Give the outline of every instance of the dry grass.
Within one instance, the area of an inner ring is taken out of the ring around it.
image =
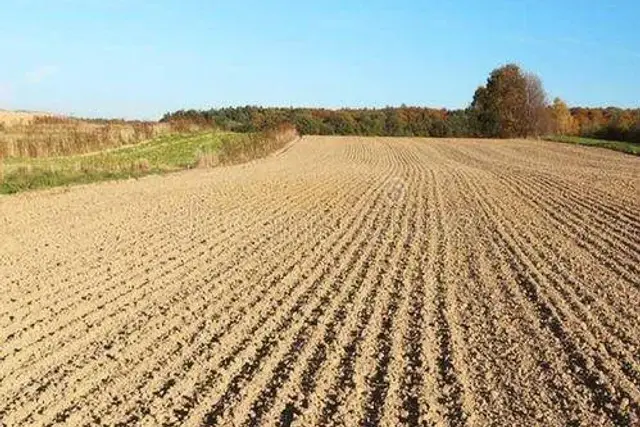
[[[288,143],[299,137],[297,130],[291,125],[287,124],[283,124],[273,129],[254,134],[247,134],[247,137],[240,140],[232,140],[224,141],[218,152],[218,158],[221,164],[235,164],[244,162],[263,157],[282,148]]]
[[[7,157],[40,157],[65,156],[92,152],[134,144],[154,137],[163,135],[171,132],[171,127],[165,124],[138,122],[129,123],[125,122],[121,123],[116,122],[98,123],[75,119],[57,118],[37,118],[26,124],[16,124],[4,127],[0,132],[0,152]]]
[[[201,152],[197,156],[196,168],[209,168],[214,167],[220,164],[219,154],[212,152]]]
[[[194,167],[208,168],[223,164],[234,164],[266,156],[282,147],[299,135],[292,126],[282,125],[272,130],[256,134],[222,134],[212,129],[210,124],[185,121],[174,121],[167,123],[94,119],[90,120],[23,112],[1,112],[0,121],[0,193],[11,193],[32,189],[145,175],[151,173],[160,173]]]
[[[13,193],[33,189],[122,178],[137,177],[154,173],[163,173],[195,167],[199,152],[215,152],[222,139],[242,138],[244,135],[233,135],[215,132],[203,132],[195,134],[174,134],[162,136],[139,144],[100,151],[93,153],[59,157],[17,158],[6,158],[4,162],[4,182],[0,182],[0,193]]]
[[[0,126],[9,126],[29,124],[33,121],[35,117],[39,116],[43,117],[52,115],[48,113],[39,112],[19,111],[14,111],[0,110]]]
[[[207,168],[217,166],[221,164],[229,165],[241,163],[264,157],[284,147],[285,145],[299,137],[297,130],[291,125],[287,124],[283,124],[271,130],[252,134],[245,134],[238,138],[223,138],[220,147],[214,152],[205,151],[198,154],[197,168]]]
[[[139,144],[110,148],[96,152],[66,156],[46,157],[11,157],[4,160],[4,181],[0,180],[0,193],[12,193],[40,188],[134,177],[157,173],[162,173],[193,168],[210,168],[223,164],[232,164],[263,157],[279,149],[297,136],[295,129],[288,127],[281,127],[273,131],[256,134],[238,134],[215,132],[164,135]]]
[[[6,157],[51,157],[75,155],[96,152],[135,144],[160,136],[179,133],[192,133],[202,131],[203,127],[188,123],[177,122],[171,123],[113,120],[88,120],[64,117],[31,115],[18,115],[11,120],[0,121],[0,153]]]

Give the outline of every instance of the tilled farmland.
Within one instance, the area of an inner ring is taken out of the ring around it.
[[[638,425],[640,421],[640,159],[613,152],[545,142],[306,137],[281,152],[251,164],[24,194],[0,198],[0,426],[58,425],[223,425],[374,426],[419,425],[486,426]]]

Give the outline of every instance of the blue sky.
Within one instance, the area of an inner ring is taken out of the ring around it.
[[[404,104],[454,108],[465,107],[493,68],[510,61],[539,74],[551,96],[562,96],[570,105],[640,107],[640,2],[636,0],[553,0],[420,1],[416,0],[266,0],[198,0],[3,0],[0,10],[0,108],[42,110],[85,116],[157,118],[169,110],[251,104],[275,106],[372,107]]]

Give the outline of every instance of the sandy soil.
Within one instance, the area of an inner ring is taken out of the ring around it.
[[[466,141],[306,137],[277,155],[251,164],[0,198],[0,425],[333,425],[509,425],[640,425],[640,159],[608,151],[533,141]]]

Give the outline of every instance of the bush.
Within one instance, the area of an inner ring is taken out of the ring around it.
[[[244,135],[242,138],[232,137],[223,138],[218,154],[218,159],[221,164],[229,164],[240,163],[263,157],[283,147],[288,143],[299,137],[296,128],[289,124],[281,124],[271,129],[257,133]]]

